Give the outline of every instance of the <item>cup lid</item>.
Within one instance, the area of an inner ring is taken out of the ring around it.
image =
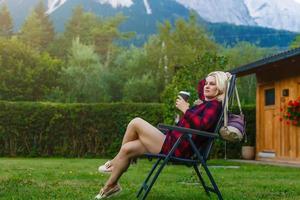
[[[184,91],[180,91],[179,94],[182,94],[190,96],[190,92]]]

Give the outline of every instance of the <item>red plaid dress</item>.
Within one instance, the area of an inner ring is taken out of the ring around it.
[[[218,121],[222,108],[221,102],[216,100],[208,101],[203,100],[204,99],[203,92],[203,88],[205,81],[201,80],[198,85],[198,94],[200,99],[202,99],[203,103],[199,105],[194,106],[187,110],[185,114],[181,118],[177,125],[182,127],[195,129],[207,131],[213,131]],[[161,153],[167,155],[175,143],[178,138],[183,134],[177,131],[170,131],[166,134],[166,138],[162,147]],[[173,155],[177,157],[186,158],[190,157],[194,153],[188,141],[184,140],[179,144]],[[202,145],[207,139],[200,136],[192,135],[192,139],[195,143],[198,146]]]

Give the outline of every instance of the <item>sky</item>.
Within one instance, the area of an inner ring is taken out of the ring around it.
[[[296,2],[300,4],[300,0],[293,0]]]

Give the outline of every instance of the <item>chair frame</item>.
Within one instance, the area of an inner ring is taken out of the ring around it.
[[[176,126],[161,124],[158,125],[158,128],[165,133],[166,131],[171,130],[175,130],[182,133],[182,134],[177,140],[167,155],[163,154],[154,154],[148,153],[144,155],[150,159],[157,158],[157,160],[143,183],[140,188],[137,194],[137,198],[144,200],[147,196],[152,188],[159,175],[168,162],[169,162],[191,166],[193,167],[207,195],[210,196],[210,191],[216,194],[219,200],[224,200],[221,193],[210,171],[209,170],[206,162],[208,158],[215,139],[220,138],[218,132],[223,122],[224,113],[224,109],[222,109],[217,125],[214,132],[210,132],[197,130],[193,129]],[[174,152],[182,140],[187,140],[190,144],[195,154],[189,159],[179,158],[172,156]],[[197,148],[195,144],[192,139],[192,135],[197,135],[208,139],[205,146]],[[224,97],[230,99],[233,93],[234,88],[236,80],[236,76],[232,75],[228,92],[228,97],[226,96]],[[200,171],[198,166],[199,164],[203,167],[212,187],[206,184]],[[157,168],[156,174],[154,173]],[[158,165],[160,167],[157,169]]]

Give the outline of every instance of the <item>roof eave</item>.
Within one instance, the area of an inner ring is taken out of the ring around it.
[[[262,59],[236,68],[229,71],[233,74],[236,74],[238,77],[248,75],[254,73],[260,68],[266,65],[269,65],[276,62],[283,60],[290,59],[297,56],[300,56],[300,47],[298,48],[297,48],[276,54]]]

